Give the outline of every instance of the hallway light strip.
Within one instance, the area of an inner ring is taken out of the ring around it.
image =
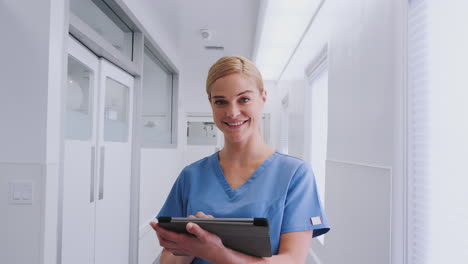
[[[282,70],[278,77],[279,78],[275,81],[275,85],[277,85],[281,79],[283,75],[300,46],[302,42],[307,34],[310,28],[326,0],[321,0],[321,1],[314,13],[307,26],[297,44],[293,51]]]

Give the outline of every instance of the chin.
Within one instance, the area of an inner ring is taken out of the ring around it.
[[[240,134],[242,135],[234,135],[226,136],[225,134],[225,140],[232,143],[238,143],[245,142],[252,138],[252,134],[248,134],[248,135],[245,133]]]

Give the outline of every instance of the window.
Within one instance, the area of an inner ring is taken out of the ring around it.
[[[305,137],[306,145],[305,152],[306,158],[310,162],[313,169],[320,198],[325,207],[326,162],[327,158],[328,128],[328,75],[327,52],[326,46],[313,61],[306,71],[307,84],[306,91],[306,102],[305,109],[306,113],[305,118],[305,129],[307,137]],[[318,241],[324,242],[323,235]]]
[[[120,19],[104,0],[70,0],[70,11],[74,14],[105,39],[114,47],[121,52],[124,56],[130,60],[133,60],[133,56],[132,52],[133,46],[133,32],[127,24]]]
[[[93,122],[93,111],[92,107],[94,98],[92,99],[94,78],[94,72],[89,68],[71,56],[69,56],[68,63],[68,83],[67,90],[66,113],[66,138],[76,140],[90,140],[92,136]]]
[[[410,2],[408,16],[408,98],[409,105],[408,110],[408,213],[408,263],[427,263],[428,224],[428,212],[429,206],[427,198],[428,198],[429,162],[428,158],[429,148],[428,126],[429,118],[429,96],[428,76],[427,17],[427,6],[426,1],[417,0]]]
[[[167,147],[175,144],[175,136],[176,130],[173,128],[175,123],[173,110],[174,86],[174,75],[164,66],[153,52],[145,45],[143,73],[143,85],[142,108],[142,143],[143,147]]]
[[[111,78],[107,77],[106,80],[106,86],[104,98],[105,98],[104,135],[104,140],[118,142],[128,142],[129,126],[129,102],[130,96],[128,87]]]
[[[466,64],[468,60],[468,32],[465,26],[468,22],[466,14],[468,3],[463,1],[410,0],[408,8],[408,139],[407,151],[408,155],[408,264],[463,263],[468,257],[466,246],[468,242],[468,212],[467,207],[468,201],[466,163],[468,155],[468,103],[468,82],[466,76]]]

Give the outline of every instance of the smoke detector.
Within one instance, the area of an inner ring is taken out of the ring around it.
[[[210,40],[212,35],[210,31],[207,29],[201,29],[200,32],[202,39],[206,41]]]

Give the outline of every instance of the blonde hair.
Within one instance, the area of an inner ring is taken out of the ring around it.
[[[244,57],[240,56],[224,56],[214,63],[209,70],[207,79],[206,84],[206,91],[208,95],[208,98],[210,98],[211,92],[210,94],[211,87],[215,82],[217,80],[221,78],[230,74],[241,73],[251,78],[255,81],[260,92],[263,92],[263,82],[262,77],[259,71],[253,62]]]

